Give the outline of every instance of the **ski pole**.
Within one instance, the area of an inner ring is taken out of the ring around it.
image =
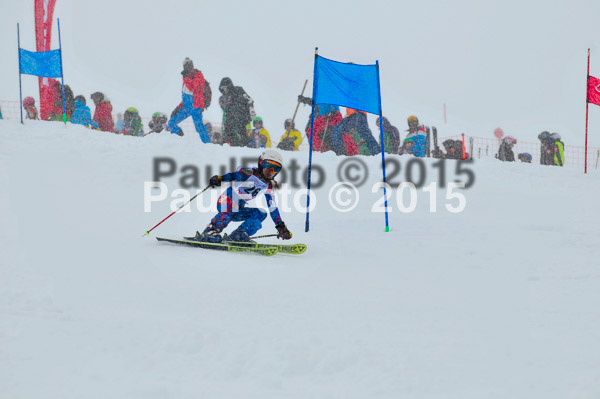
[[[279,234],[268,234],[270,235],[255,236],[249,238],[251,239],[265,238],[270,237],[278,237]]]
[[[184,204],[180,206],[177,210],[174,211],[169,215],[153,227],[145,232],[142,237],[145,236],[149,235],[149,233],[157,227],[184,207],[192,201],[201,194],[205,192],[205,191],[212,186],[209,185],[199,193],[194,196],[188,201]]]

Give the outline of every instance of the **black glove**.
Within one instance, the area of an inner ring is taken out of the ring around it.
[[[221,177],[217,175],[213,176],[212,176],[209,181],[209,185],[212,187],[221,186]]]
[[[311,98],[300,95],[298,97],[298,102],[311,106],[312,106],[313,102]]]
[[[275,226],[278,231],[278,238],[283,238],[281,239],[287,240],[292,238],[292,234],[286,227],[284,222],[281,222]]]

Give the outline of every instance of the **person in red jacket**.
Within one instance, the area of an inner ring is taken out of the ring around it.
[[[103,93],[99,92],[96,92],[90,95],[96,107],[95,110],[93,119],[98,125],[100,130],[104,131],[113,132],[114,130],[114,124],[112,116],[112,106],[109,100],[105,97]]]
[[[204,94],[205,84],[205,80],[201,71],[194,68],[192,59],[185,58],[183,65],[183,70],[181,73],[183,77],[182,94],[182,101],[172,114],[168,124],[173,134],[183,135],[182,129],[177,125],[191,115],[193,119],[196,130],[204,143],[211,143],[210,136],[202,120],[202,114],[205,107]]]

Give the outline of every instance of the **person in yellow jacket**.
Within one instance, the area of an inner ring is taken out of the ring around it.
[[[295,123],[290,119],[286,119],[284,123],[285,133],[281,137],[280,141],[277,148],[290,151],[298,151],[299,147],[302,141],[302,135],[299,131],[295,129]]]
[[[253,125],[254,129],[249,133],[250,139],[249,147],[254,148],[271,148],[271,141],[269,133],[263,126],[263,121],[261,117],[258,116],[253,119]]]

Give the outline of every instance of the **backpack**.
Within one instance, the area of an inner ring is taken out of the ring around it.
[[[208,108],[210,106],[212,98],[212,91],[209,82],[205,80],[204,91],[203,90],[204,102],[204,109]]]

